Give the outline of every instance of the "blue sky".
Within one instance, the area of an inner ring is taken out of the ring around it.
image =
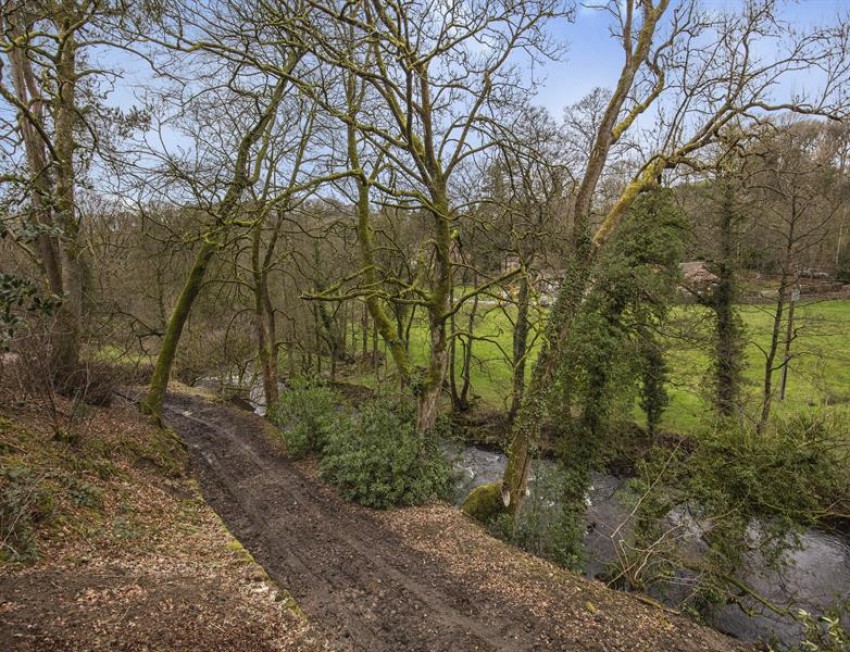
[[[560,117],[564,107],[578,101],[596,87],[613,88],[622,64],[622,52],[608,34],[609,17],[606,13],[582,7],[578,12],[574,23],[561,22],[553,27],[553,34],[567,42],[569,50],[564,61],[548,64],[542,71],[546,78],[545,82],[538,87],[536,101],[550,110],[555,117]],[[850,0],[802,0],[782,6],[782,14],[788,21],[800,26],[829,22],[839,13],[850,12]],[[702,6],[733,9],[742,5],[738,0],[703,0]]]
[[[565,107],[578,101],[596,87],[613,88],[622,65],[622,52],[608,34],[609,14],[579,5],[575,22],[560,21],[552,25],[553,36],[567,43],[568,51],[563,61],[549,63],[535,71],[535,76],[542,81],[536,87],[535,102],[547,108],[556,118],[560,117]],[[124,77],[117,82],[115,91],[108,100],[111,105],[127,108],[135,103],[134,93],[150,79],[150,71],[145,64],[125,53],[111,51],[102,62],[107,68],[120,68]],[[782,16],[797,27],[831,21],[839,13],[850,13],[850,0],[800,0],[782,5]],[[741,6],[741,0],[703,0],[702,6],[732,9]],[[809,79],[801,75],[786,82],[787,87],[780,90],[789,93],[802,90]],[[589,5],[595,0],[586,0]]]

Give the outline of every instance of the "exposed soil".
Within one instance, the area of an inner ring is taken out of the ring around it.
[[[734,641],[671,613],[572,574],[494,540],[457,511],[443,505],[381,513],[354,506],[314,479],[309,467],[288,462],[265,431],[268,424],[256,416],[194,397],[169,395],[165,419],[186,442],[205,497],[236,536],[275,581],[290,592],[313,625],[319,625],[333,649],[366,651],[581,650],[738,650]]]
[[[43,401],[0,386],[0,652],[30,652],[115,650],[138,651],[317,651],[330,649],[298,611],[291,597],[268,577],[200,496],[200,488],[188,472],[188,456],[176,440],[149,424],[133,407],[83,408],[57,397],[54,416]],[[57,418],[63,431],[74,434],[74,445],[54,440]]]

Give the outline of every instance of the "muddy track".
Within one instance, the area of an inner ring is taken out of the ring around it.
[[[167,398],[165,420],[187,443],[205,498],[273,579],[290,591],[309,619],[323,629],[336,650],[401,651],[546,650],[551,648],[551,631],[524,609],[464,585],[423,554],[406,546],[365,509],[346,503],[308,477],[270,447],[259,417],[189,397],[172,395]]]

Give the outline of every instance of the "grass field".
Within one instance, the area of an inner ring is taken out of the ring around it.
[[[797,304],[794,318],[795,339],[792,344],[792,358],[789,364],[786,399],[778,401],[778,387],[781,375],[780,370],[774,371],[774,413],[788,414],[810,409],[816,406],[828,406],[832,409],[845,410],[850,402],[850,301],[824,301]],[[671,429],[685,430],[697,423],[709,407],[707,399],[709,388],[709,357],[704,344],[680,342],[670,342],[671,402],[665,418],[665,426]],[[740,313],[745,325],[747,339],[745,377],[745,387],[750,412],[755,413],[760,405],[765,366],[765,351],[769,345],[775,307],[771,305],[740,305]],[[691,323],[699,323],[700,311],[697,307],[678,310],[676,317],[688,317]],[[781,349],[775,364],[783,358]]]
[[[850,410],[850,301],[823,301],[797,304],[794,323],[797,336],[792,345],[792,358],[789,368],[786,401],[774,401],[774,413],[787,414],[825,405],[831,409]],[[685,432],[695,426],[709,409],[710,324],[706,310],[695,306],[683,306],[674,310],[666,335],[670,351],[668,359],[671,373],[671,402],[665,415],[663,428]],[[488,407],[502,410],[507,406],[510,392],[511,323],[507,315],[496,305],[478,307],[482,317],[476,326],[472,377],[473,393]],[[742,305],[739,309],[745,325],[747,338],[745,379],[748,409],[754,413],[758,407],[764,370],[764,351],[769,343],[774,311],[773,305]],[[416,323],[412,331],[411,354],[416,364],[424,364],[427,358],[427,340],[425,323]],[[351,376],[352,381],[374,384],[374,375]],[[774,372],[774,385],[778,388],[780,372]],[[640,422],[644,416],[636,409],[635,417]]]

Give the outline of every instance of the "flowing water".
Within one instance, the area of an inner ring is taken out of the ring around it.
[[[786,553],[788,564],[780,572],[770,568],[763,560],[753,557],[747,559],[739,577],[773,603],[815,614],[842,599],[850,599],[850,540],[815,530],[810,530],[801,535],[799,548]],[[622,497],[627,479],[594,472],[586,499],[584,548],[585,552],[584,573],[590,577],[600,576],[617,557],[623,537],[628,533],[630,511]],[[749,615],[735,605],[719,608],[709,622],[719,630],[743,640],[777,640],[788,647],[800,641],[802,627],[793,617],[781,616],[754,604],[755,615]],[[456,469],[456,494],[458,505],[470,491],[479,485],[501,479],[507,461],[503,454],[474,447],[446,449]],[[666,516],[667,523],[685,540],[689,554],[698,554],[705,549],[698,523],[687,513],[675,511]],[[649,591],[653,596],[675,607],[687,597],[689,576],[683,572],[677,585]],[[259,414],[265,414],[261,382],[248,382],[247,398]],[[205,378],[197,384],[220,390],[223,384],[221,378]],[[542,461],[538,470],[541,476],[554,468],[553,462]],[[554,506],[555,498],[543,495],[539,502],[544,508]],[[235,376],[223,383],[232,388],[241,385]]]
[[[795,610],[800,608],[816,615],[841,598],[850,598],[850,543],[847,539],[810,529],[801,536],[799,549],[787,552],[787,566],[780,571],[770,569],[765,561],[754,556],[747,558],[739,577],[772,602]],[[599,576],[610,563],[616,560],[619,546],[628,530],[629,510],[623,496],[626,480],[608,475],[593,473],[587,499],[584,572],[591,577]],[[758,613],[750,616],[734,604],[717,610],[710,622],[719,630],[744,640],[769,640],[774,638],[787,647],[800,641],[802,627],[793,617],[777,615],[766,609],[752,605]],[[457,473],[456,494],[459,503],[476,486],[501,479],[506,461],[505,455],[473,447],[449,450]],[[700,527],[689,514],[677,511],[667,515],[669,526],[682,534],[690,554],[698,554],[706,548],[700,537]],[[686,597],[689,577],[683,573],[678,584],[662,591],[650,591],[673,607]],[[544,496],[541,504],[554,505],[554,498],[548,499]],[[554,465],[550,462],[543,461],[542,473]],[[751,529],[755,537],[758,528],[754,525]]]

